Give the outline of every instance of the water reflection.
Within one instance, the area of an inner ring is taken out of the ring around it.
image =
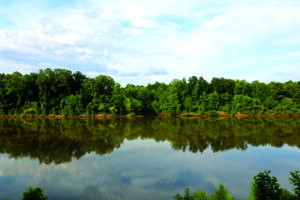
[[[210,192],[222,181],[235,197],[244,199],[249,192],[249,186],[253,176],[266,169],[271,169],[274,176],[278,177],[281,186],[285,187],[289,186],[288,180],[289,172],[300,168],[299,155],[300,140],[298,136],[300,128],[300,118],[249,118],[239,119],[231,118],[227,119],[207,118],[192,119],[151,117],[153,118],[119,119],[89,119],[83,120],[77,119],[33,120],[29,121],[21,119],[0,119],[0,199],[7,198],[11,200],[20,199],[24,190],[29,186],[40,186],[45,188],[49,200],[72,199],[84,199],[88,200],[99,199],[150,199],[171,199],[174,194],[183,191],[185,187],[190,187],[194,191],[200,188]]]
[[[260,146],[269,145],[273,147],[281,147],[285,144],[292,146],[300,147],[300,137],[298,137],[300,126],[300,118],[245,118],[241,119],[231,118],[222,119],[218,118],[170,118],[150,117],[152,118],[114,119],[40,119],[35,120],[13,119],[0,119],[0,153],[6,153],[12,158],[23,158],[28,157],[32,159],[38,159],[40,163],[50,164],[53,163],[57,164],[70,162],[73,159],[79,159],[87,153],[94,152],[99,155],[103,155],[108,154],[119,148],[125,140],[148,139],[152,139],[158,142],[163,141],[169,141],[174,150],[195,152],[203,152],[210,147],[213,152],[218,152],[233,149],[246,150],[249,145],[254,146]]]

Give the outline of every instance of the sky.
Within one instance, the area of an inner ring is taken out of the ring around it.
[[[235,79],[243,79],[250,82],[256,80],[263,82],[277,81],[282,82],[290,80],[300,81],[300,0],[294,0],[226,0],[222,1],[202,0],[72,0],[0,0],[0,73],[12,73],[16,71],[23,73],[37,72],[41,69],[50,68],[59,68],[68,69],[73,72],[80,71],[90,77],[94,77],[101,74],[108,75],[112,77],[123,85],[128,83],[140,85],[145,85],[156,81],[168,83],[174,79],[180,79],[195,76],[203,76],[206,80],[210,81],[212,77],[221,77]]]

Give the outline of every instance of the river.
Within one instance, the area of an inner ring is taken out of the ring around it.
[[[0,199],[16,200],[21,199],[23,193],[28,186],[37,187],[43,187],[49,200],[72,199],[84,199],[88,200],[97,199],[146,199],[172,199],[175,194],[182,193],[187,186],[194,192],[198,189],[204,189],[208,194],[217,188],[219,183],[223,183],[230,193],[237,198],[245,199],[250,191],[249,187],[255,175],[259,172],[266,170],[272,170],[271,175],[277,177],[281,186],[291,190],[288,178],[291,171],[300,170],[300,118],[182,118],[160,117],[145,117],[139,118],[70,119],[0,119]]]

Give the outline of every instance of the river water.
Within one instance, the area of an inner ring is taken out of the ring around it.
[[[0,119],[0,200],[6,198],[10,200],[21,199],[24,191],[30,186],[44,188],[49,200],[72,199],[84,199],[88,200],[97,199],[146,199],[172,199],[175,194],[184,192],[184,188],[189,187],[193,193],[198,189],[204,189],[208,194],[217,188],[219,183],[223,183],[230,193],[237,198],[245,199],[249,192],[249,187],[255,175],[259,172],[266,170],[272,170],[271,175],[277,177],[281,186],[291,190],[288,178],[291,171],[300,170],[300,118],[179,118],[157,117],[137,118],[81,119]]]

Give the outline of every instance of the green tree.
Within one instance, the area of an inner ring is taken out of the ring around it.
[[[159,101],[158,103],[155,99],[152,103],[152,106],[156,114],[159,114],[161,111]]]
[[[284,190],[283,188],[280,196],[280,200],[297,200],[297,196],[286,189],[284,187]]]
[[[214,191],[209,197],[210,200],[235,200],[233,199],[235,198],[230,195],[229,194],[228,190],[225,188],[223,184],[219,184],[219,189],[215,189]]]
[[[119,83],[116,83],[113,88],[113,90],[111,98],[111,105],[115,107],[115,110],[117,110],[116,114],[125,114],[125,110],[126,110],[124,103],[125,99],[123,87],[122,89],[121,86]]]
[[[260,99],[256,98],[252,98],[251,107],[252,112],[250,113],[255,114],[257,114],[260,110],[261,112],[262,105]]]
[[[118,112],[117,108],[115,106],[111,106],[109,109],[112,114],[117,114]]]
[[[115,83],[114,79],[109,76],[101,75],[100,75],[95,78],[94,87],[94,92],[95,92],[97,97],[101,95],[106,95],[110,96],[112,94]]]
[[[174,115],[179,114],[181,110],[181,104],[180,104],[178,95],[175,93],[168,96],[168,97],[167,110],[168,113]]]
[[[154,91],[149,89],[146,87],[142,86],[138,86],[137,96],[136,100],[138,100],[141,104],[142,106],[140,112],[141,114],[145,115],[149,114],[147,115],[155,114],[155,112],[152,106],[152,102],[155,100],[155,96]]]
[[[23,197],[22,200],[48,200],[48,197],[44,195],[44,191],[43,189],[39,187],[35,188],[30,187],[23,193]]]
[[[267,171],[265,170],[264,172],[260,172],[253,178],[254,182],[252,182],[250,187],[251,191],[250,195],[251,196],[246,199],[261,200],[279,200],[282,190],[280,187],[279,183],[277,182],[277,178],[273,176],[271,178],[270,176],[271,170]]]
[[[12,115],[18,115],[16,114],[20,113],[20,109],[22,105],[24,102],[21,101],[23,100],[22,98],[24,91],[23,77],[21,73],[17,72],[15,72],[12,74],[7,76],[5,81],[6,101],[8,109]]]
[[[224,186],[223,184],[219,184],[219,188],[214,190],[214,192],[209,195],[208,196],[204,190],[200,190],[196,191],[193,195],[190,195],[190,189],[188,188],[185,189],[185,194],[183,197],[179,194],[175,195],[173,198],[177,200],[234,200],[234,197],[230,195],[228,191]]]
[[[202,77],[199,77],[198,81],[195,86],[192,90],[191,97],[192,95],[193,101],[194,102],[196,103],[199,99],[199,98],[205,91],[205,93],[207,92],[209,87],[209,83],[201,76]]]
[[[141,103],[142,102],[136,99],[133,99],[132,102],[132,108],[134,113],[137,114],[141,114],[141,112],[143,108],[143,104]]]
[[[217,93],[218,92],[213,92],[215,93],[212,93],[208,95],[207,96],[208,103],[208,107],[207,107],[209,111],[215,111],[219,110],[219,104],[220,102],[219,97]]]
[[[245,95],[250,96],[251,92],[251,87],[250,83],[249,83],[244,80],[237,80],[235,84],[234,94],[237,95]]]
[[[69,115],[73,116],[80,115],[83,110],[82,104],[81,101],[81,96],[79,95],[70,95],[61,101],[61,105],[60,106],[62,110],[62,114],[65,115]]]
[[[128,113],[131,113],[133,110],[132,106],[132,102],[131,102],[130,98],[126,98],[124,102],[125,107]]]
[[[270,96],[274,99],[280,102],[283,98],[287,97],[291,97],[289,93],[285,88],[284,90],[284,85],[283,83],[275,82],[274,83],[273,81],[268,84],[268,88],[270,93]]]
[[[289,179],[290,183],[293,185],[295,194],[296,194],[298,199],[300,199],[300,174],[298,170],[297,170],[293,172],[290,172],[291,176]]]
[[[71,89],[72,93],[71,91],[72,94],[76,94],[76,92],[79,92],[82,87],[83,82],[88,78],[80,72],[78,71],[76,71],[76,72],[72,74],[73,78],[73,82],[71,86],[73,88]]]
[[[192,196],[193,200],[209,200],[209,198],[204,190],[199,190],[195,192]]]
[[[193,106],[194,106],[192,97],[187,97],[184,101],[184,110],[186,110],[188,112],[192,112],[193,110]]]
[[[193,200],[193,198],[190,194],[190,189],[188,188],[186,188],[184,192],[185,192],[185,194],[183,198],[180,194],[175,195],[173,198],[173,199],[178,200]]]
[[[201,114],[205,114],[206,111],[208,111],[208,96],[205,91],[204,93],[203,91],[203,93],[200,97],[198,101],[198,112]]]
[[[281,102],[276,108],[278,110],[282,113],[287,114],[292,114],[297,113],[297,110],[296,105],[291,98],[288,98],[286,97],[282,99]]]
[[[278,103],[278,101],[274,100],[274,98],[270,96],[266,98],[263,103],[266,108],[266,109],[271,110],[269,109],[274,109],[275,107]]]

